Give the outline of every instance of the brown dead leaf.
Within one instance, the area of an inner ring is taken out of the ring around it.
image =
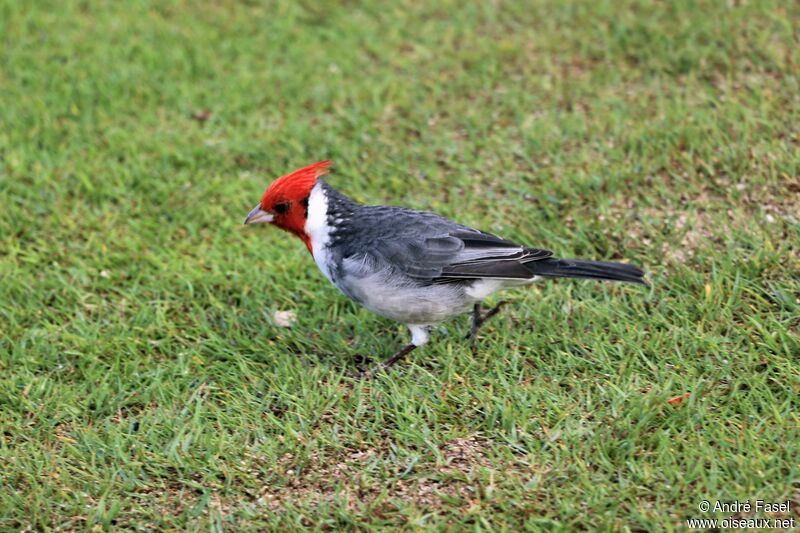
[[[668,400],[667,399],[667,403],[671,405],[676,406],[681,404],[690,397],[691,393],[687,391],[687,393],[673,397]]]
[[[192,119],[197,121],[203,123],[209,120],[212,116],[211,111],[207,110],[201,110],[194,112],[191,116]]]

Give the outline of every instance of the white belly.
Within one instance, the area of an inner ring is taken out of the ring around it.
[[[370,276],[357,278],[345,276],[342,280],[337,280],[336,285],[346,294],[368,309],[378,314],[406,324],[432,324],[440,322],[450,317],[470,310],[475,300],[468,296],[462,285],[456,284],[445,284],[422,287],[412,284],[404,284],[396,287],[379,272]]]
[[[470,311],[475,303],[481,301],[498,290],[527,284],[534,280],[512,280],[486,279],[462,282],[422,285],[410,278],[398,281],[397,274],[389,270],[371,271],[358,261],[345,259],[344,272],[352,273],[334,281],[337,287],[360,304],[376,313],[406,324],[435,324],[453,316]]]

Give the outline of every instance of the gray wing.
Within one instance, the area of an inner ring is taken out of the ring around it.
[[[534,276],[525,265],[530,262],[543,260],[551,257],[554,253],[549,250],[523,247],[517,244],[483,232],[454,232],[448,235],[447,239],[457,239],[463,243],[463,247],[442,270],[441,278],[450,279],[496,278],[517,279],[528,279]]]
[[[385,228],[380,232],[366,231],[372,238],[351,249],[352,253],[346,254],[351,261],[368,262],[394,269],[420,281],[443,282],[483,278],[530,279],[534,275],[524,264],[549,258],[553,255],[552,251],[524,247],[491,234],[460,225],[431,213],[421,213],[400,208],[381,208],[389,211],[375,215],[375,227]]]

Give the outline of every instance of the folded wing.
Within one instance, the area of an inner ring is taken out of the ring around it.
[[[414,238],[402,237],[381,245],[377,250],[383,260],[394,268],[413,278],[434,282],[486,278],[513,279],[529,279],[534,276],[529,269],[525,267],[526,263],[546,259],[552,256],[552,252],[542,249],[526,248],[493,235],[475,230],[458,228],[442,234]]]

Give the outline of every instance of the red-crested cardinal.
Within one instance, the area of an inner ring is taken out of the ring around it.
[[[630,264],[571,259],[556,259],[551,251],[523,246],[488,233],[464,226],[432,213],[397,207],[361,205],[333,188],[319,177],[328,172],[329,161],[323,161],[297,170],[274,181],[245,220],[245,225],[269,222],[299,237],[305,244],[323,274],[343,293],[371,311],[407,325],[411,333],[411,342],[365,375],[387,368],[428,340],[432,326],[455,315],[472,311],[471,329],[466,338],[474,338],[479,327],[499,310],[500,304],[485,314],[481,313],[481,301],[498,290],[526,285],[540,278],[579,278],[620,281],[645,284],[642,270]]]

